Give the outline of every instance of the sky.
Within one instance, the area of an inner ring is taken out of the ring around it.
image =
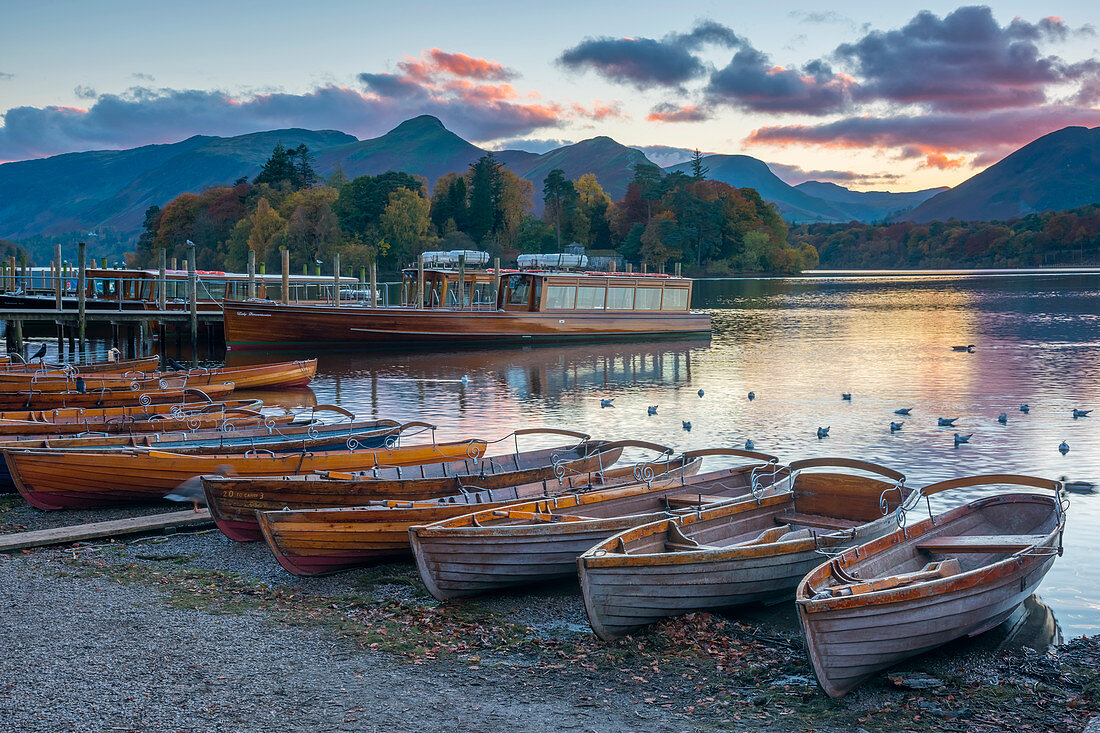
[[[490,149],[521,148],[537,152],[602,134],[643,150],[661,166],[684,160],[689,150],[749,155],[765,160],[788,183],[825,179],[860,190],[906,190],[957,184],[1036,137],[1069,125],[1100,126],[1100,8],[1095,0],[1055,0],[1049,4],[1010,2],[982,5],[835,1],[825,9],[819,3],[633,2],[413,2],[213,2],[163,3],[144,0],[0,0],[0,163],[93,149],[120,149],[181,140],[195,134],[230,135],[289,127],[337,129],[364,139],[379,136],[409,117],[431,113],[462,137]]]

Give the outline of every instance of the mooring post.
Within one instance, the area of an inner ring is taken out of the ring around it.
[[[458,267],[459,279],[457,293],[458,306],[460,310],[464,310],[465,272],[465,267],[466,257],[464,251],[458,255]]]
[[[494,302],[494,309],[503,305],[500,296],[501,270],[500,267],[500,258],[494,258],[494,280],[493,284]]]
[[[676,262],[674,268],[674,272],[676,277],[680,277],[681,275],[681,264],[680,262]]]
[[[166,310],[167,290],[167,280],[166,276],[167,264],[166,248],[159,248],[159,269],[157,289],[158,299],[158,309],[162,312]]]
[[[333,277],[334,281],[333,285],[334,289],[334,305],[339,308],[340,304],[340,253],[334,253]]]
[[[247,297],[253,300],[256,296],[256,252],[250,248],[248,255],[248,278]]]
[[[281,254],[282,280],[282,301],[284,305],[288,305],[290,297],[289,274],[290,270],[289,251],[286,247],[281,247]]]
[[[77,282],[78,292],[78,333],[81,350],[83,350],[86,339],[86,324],[85,319],[86,297],[86,242],[78,242],[78,278]]]
[[[367,303],[368,307],[375,307],[377,295],[377,271],[375,262],[372,260],[370,267],[370,287],[368,301]]]
[[[55,254],[56,264],[54,274],[55,309],[60,313],[63,308],[62,285],[62,263],[61,256],[62,252],[60,243],[55,246]]]
[[[174,271],[178,269],[178,258],[176,257],[172,257],[171,260],[171,269]]]
[[[14,320],[14,347],[20,354],[25,356],[23,353],[23,338],[22,319]]]
[[[197,310],[197,279],[195,257],[195,246],[192,244],[188,244],[188,269],[189,289],[190,311],[190,326],[192,350],[192,357],[193,363],[197,358],[198,325]]]
[[[419,309],[423,307],[425,283],[424,278],[424,260],[423,253],[418,254],[416,302],[415,308]]]

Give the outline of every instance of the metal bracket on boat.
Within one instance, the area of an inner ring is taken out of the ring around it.
[[[758,503],[761,502],[768,487],[775,485],[777,478],[781,472],[786,471],[789,481],[792,473],[789,466],[780,466],[776,458],[763,465],[755,466],[750,473],[750,491]],[[764,482],[765,477],[770,478],[770,482],[766,486]]]
[[[214,402],[203,390],[191,387],[185,387],[183,390],[184,395],[196,395],[202,398],[207,402]]]
[[[356,439],[352,437],[349,437],[346,442],[347,450],[354,451],[360,447],[360,442]]]
[[[899,495],[899,507],[905,503],[905,497],[904,490],[905,478],[900,478],[895,485],[882,491],[879,500],[879,507],[883,516],[887,516],[890,512],[889,504],[886,495],[893,491],[897,491]]]
[[[926,504],[926,508],[932,525],[935,526],[937,523],[936,517],[934,515],[931,509],[929,496],[921,494],[925,498]]]
[[[268,453],[271,457],[275,457],[275,452],[269,449],[262,449],[252,448],[244,453],[245,456],[249,456],[254,455],[260,453]]]
[[[152,403],[152,398],[148,393],[144,393],[139,396],[138,401],[139,404],[144,407],[149,407]],[[103,394],[100,395],[100,402],[103,398]]]

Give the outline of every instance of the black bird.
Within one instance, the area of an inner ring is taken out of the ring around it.
[[[77,376],[75,381],[75,385],[76,391],[80,394],[86,394],[87,390],[85,380],[81,377]]]
[[[187,369],[180,364],[171,358],[166,356],[166,361],[168,365],[172,370],[177,371],[184,371]]]
[[[42,345],[38,351],[31,357],[31,360],[41,360],[46,355],[47,349],[45,345]]]

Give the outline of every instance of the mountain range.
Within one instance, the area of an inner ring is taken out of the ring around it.
[[[194,136],[178,143],[145,146],[128,150],[82,152],[0,165],[0,237],[16,240],[110,227],[125,239],[136,236],[148,205],[163,205],[178,195],[253,177],[279,141],[290,148],[304,143],[314,155],[316,171],[324,177],[340,169],[348,178],[398,169],[423,176],[431,183],[447,172],[462,171],[487,152],[450,131],[435,117],[421,116],[408,120],[378,138],[359,140],[342,132],[284,129],[230,137]],[[811,181],[792,186],[782,180],[762,161],[745,155],[710,155],[703,158],[709,177],[737,187],[753,187],[791,222],[869,222],[900,218],[922,221],[950,218],[1001,219],[1041,210],[1069,208],[1100,200],[1100,129],[1067,128],[1038,139],[954,189],[933,189],[904,193],[853,191],[833,183]],[[520,150],[494,151],[497,160],[535,185],[537,203],[541,201],[542,182],[549,171],[560,167],[571,180],[591,171],[614,200],[623,196],[636,164],[650,162],[642,152],[601,136],[538,154]],[[689,162],[665,168],[666,172],[689,170]]]

